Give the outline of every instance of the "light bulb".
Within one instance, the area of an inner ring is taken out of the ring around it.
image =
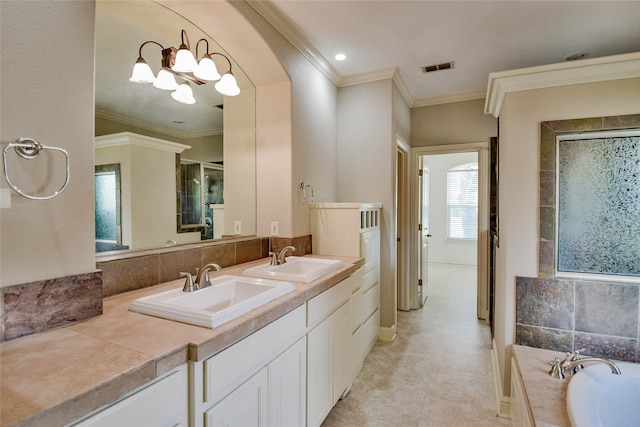
[[[153,83],[153,86],[159,89],[166,90],[175,90],[178,88],[178,84],[175,79],[173,74],[168,70],[163,68],[159,72],[157,77]]]
[[[131,77],[128,79],[132,82],[141,83],[152,83],[156,80],[151,69],[143,58],[139,57],[136,62],[133,68]]]
[[[180,84],[178,88],[171,95],[173,99],[184,104],[194,104],[196,101],[194,97],[193,98],[193,93],[191,88],[188,82],[183,82],[185,83]]]
[[[195,71],[198,65],[193,55],[190,51],[185,44],[182,44],[176,54],[175,61],[174,65],[171,67],[173,71],[180,72],[190,73]]]
[[[239,95],[240,91],[235,78],[232,74],[228,73],[223,75],[221,79],[215,85],[216,90],[223,95],[228,96],[234,96]]]
[[[220,79],[221,77],[214,62],[209,54],[205,54],[199,62],[198,66],[194,72],[194,76],[202,80],[209,81],[215,81]]]

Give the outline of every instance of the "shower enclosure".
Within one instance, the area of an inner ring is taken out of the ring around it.
[[[180,164],[180,207],[181,211],[180,220],[180,228],[192,231],[199,228],[201,232],[201,240],[213,239],[220,236],[225,227],[219,215],[214,215],[216,207],[220,212],[224,203],[223,193],[224,187],[223,172],[223,165],[190,161],[182,158]]]

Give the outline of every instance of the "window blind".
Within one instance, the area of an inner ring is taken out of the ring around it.
[[[447,239],[458,239],[477,240],[478,192],[478,172],[477,163],[461,165],[451,169],[447,173]]]

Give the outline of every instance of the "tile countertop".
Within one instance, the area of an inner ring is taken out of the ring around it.
[[[174,281],[105,298],[102,315],[65,327],[12,340],[0,345],[0,426],[46,426],[65,425],[141,386],[189,360],[201,361],[275,320],[346,278],[364,264],[363,257],[322,256],[326,258],[343,260],[345,267],[309,284],[291,282],[296,286],[294,291],[217,328],[211,329],[163,319],[128,311],[129,304],[137,298],[182,286],[184,279]],[[211,276],[227,274],[239,274],[247,268],[264,263],[268,258],[226,268],[219,272],[211,272]]]
[[[569,378],[562,380],[553,378],[548,374],[551,366],[548,362],[557,357],[561,359],[565,357],[565,353],[517,345],[513,345],[512,352],[522,378],[526,396],[536,427],[571,427],[566,408],[566,394]]]

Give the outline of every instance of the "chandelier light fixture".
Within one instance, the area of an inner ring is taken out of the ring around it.
[[[181,44],[179,48],[171,47],[166,48],[156,41],[149,40],[141,44],[138,58],[133,68],[132,74],[129,80],[136,83],[152,83],[154,87],[164,90],[173,91],[171,95],[173,99],[185,104],[192,104],[196,103],[190,83],[201,85],[211,82],[216,82],[214,86],[219,93],[226,96],[235,96],[241,93],[232,71],[232,65],[230,59],[224,54],[217,52],[209,53],[209,45],[207,40],[203,38],[196,43],[196,55],[191,54],[188,36],[184,28],[181,32]],[[142,48],[149,43],[157,45],[162,49],[162,58],[161,69],[156,77],[151,69],[142,56]],[[213,54],[220,56],[227,60],[229,69],[221,75],[212,59]],[[205,43],[206,51],[198,61],[198,48],[201,42]]]

